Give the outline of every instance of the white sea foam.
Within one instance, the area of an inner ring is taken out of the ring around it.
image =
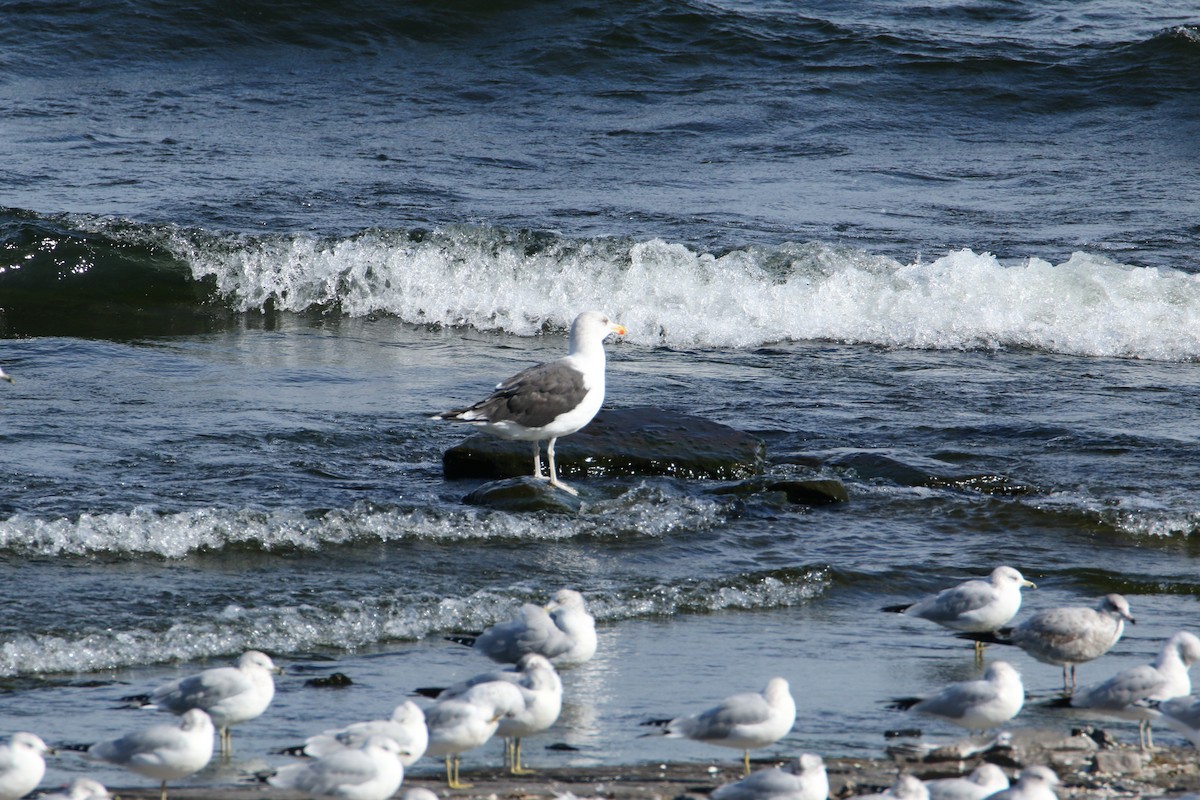
[[[614,537],[627,535],[662,536],[677,530],[700,530],[714,527],[724,519],[726,502],[717,498],[675,496],[650,487],[636,486],[616,499],[599,502],[575,517],[512,515],[471,507],[452,510],[381,508],[365,504],[311,513],[286,509],[268,511],[210,508],[164,513],[143,506],[127,512],[85,513],[77,516],[47,518],[21,513],[0,521],[0,552],[48,556],[88,556],[92,555],[184,557],[197,552],[217,551],[230,546],[250,546],[267,551],[284,549],[315,550],[345,544],[415,540],[447,541],[501,539],[555,540],[586,536]]]
[[[1013,263],[967,249],[908,264],[858,250],[816,243],[747,248],[718,255],[659,240],[573,240],[546,234],[511,233],[485,227],[453,227],[414,237],[402,232],[374,231],[336,240],[299,236],[221,238],[179,231],[170,234],[168,246],[240,310],[273,307],[293,311],[333,306],[352,316],[386,312],[410,323],[473,326],[531,336],[548,324],[563,329],[579,308],[601,307],[627,327],[631,341],[680,347],[749,347],[786,340],[836,340],[904,348],[963,349],[1031,348],[1068,354],[1174,360],[1200,359],[1200,276],[1176,270],[1129,266],[1096,254],[1076,253],[1059,265],[1034,257]]]
[[[47,634],[12,634],[0,643],[0,676],[99,671],[152,663],[195,660],[257,648],[272,652],[303,652],[320,648],[352,650],[387,642],[410,641],[445,632],[482,629],[509,618],[521,601],[530,599],[483,591],[460,597],[407,597],[398,591],[393,595],[341,600],[334,608],[309,604],[251,608],[233,604],[176,621],[164,630],[144,628],[117,629],[100,623],[92,632],[66,636]],[[588,594],[589,610],[601,621],[736,609],[768,609],[798,605],[823,592],[830,580],[824,570],[803,570],[781,575],[762,574],[658,585],[652,588]]]

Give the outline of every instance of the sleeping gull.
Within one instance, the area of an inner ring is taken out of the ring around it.
[[[309,762],[285,766],[267,780],[274,787],[302,792],[313,798],[336,798],[340,800],[386,800],[394,794],[403,781],[404,767],[401,760],[403,752],[399,744],[389,737],[377,734],[366,737],[359,747],[341,747]]]
[[[280,671],[266,654],[252,650],[244,653],[236,662],[236,666],[215,668],[171,682],[156,689],[149,697],[150,705],[179,715],[195,707],[206,712],[220,732],[222,754],[231,752],[231,726],[257,718],[264,712],[272,700],[275,692],[273,674]]]
[[[87,757],[124,767],[139,774],[161,781],[160,800],[166,800],[167,782],[187,777],[203,769],[210,761],[213,751],[214,726],[208,714],[199,709],[190,709],[183,714],[177,723],[159,724],[115,739],[94,744],[86,752]]]
[[[555,462],[555,445],[557,438],[574,433],[588,424],[600,409],[605,395],[605,356],[603,341],[611,333],[625,335],[625,327],[612,322],[601,312],[587,311],[577,316],[571,326],[568,356],[531,367],[500,383],[489,397],[470,406],[441,413],[433,418],[470,423],[504,439],[533,442],[534,476],[543,480],[539,443],[546,439],[550,485],[575,495],[577,491],[558,480]]]
[[[939,717],[969,730],[985,731],[996,728],[1016,716],[1024,704],[1024,689],[1019,673],[1007,662],[995,661],[986,668],[982,679],[966,681],[950,684],[935,694],[922,698],[905,698],[894,701],[889,707],[902,710],[910,710]]]
[[[1076,665],[1092,660],[1108,652],[1117,642],[1123,634],[1125,622],[1135,623],[1128,603],[1122,595],[1113,593],[1102,597],[1094,607],[1073,606],[1056,608],[1040,611],[1013,628],[1002,628],[996,632],[964,633],[959,636],[984,642],[1018,646],[1036,660],[1063,667],[1064,692],[1069,693],[1076,685]]]
[[[98,781],[84,777],[74,779],[64,792],[40,795],[38,800],[107,800],[111,797],[106,787]]]
[[[477,685],[495,681],[508,682],[518,689],[524,699],[524,707],[501,719],[495,734],[506,738],[505,765],[512,775],[530,774],[534,771],[526,769],[521,765],[521,739],[549,729],[558,719],[562,706],[562,682],[550,661],[535,652],[522,657],[513,670],[495,671],[481,674],[443,690],[437,696],[438,701],[461,696]]]
[[[882,610],[925,619],[956,631],[973,632],[993,631],[1007,624],[1016,614],[1021,605],[1021,587],[1036,588],[1035,584],[1025,579],[1018,570],[1006,565],[994,568],[987,580],[972,579],[911,604],[886,607]]]
[[[1053,788],[1060,783],[1056,774],[1048,767],[1037,765],[1024,768],[1019,774],[1017,782],[1012,786],[989,796],[995,800],[1058,800]]]
[[[15,800],[27,794],[37,787],[45,772],[44,754],[53,752],[38,735],[27,732],[19,732],[13,734],[6,743],[0,745],[0,800]]]
[[[776,767],[759,770],[739,781],[719,787],[711,795],[712,800],[826,800],[829,793],[829,783],[824,763],[820,756],[805,753],[783,767]]]
[[[500,720],[509,715],[519,713],[525,709],[525,700],[517,687],[505,681],[492,681],[474,686],[458,696],[438,701],[425,712],[429,738],[426,754],[431,757],[444,757],[448,788],[469,788],[470,784],[461,783],[459,775],[460,754],[483,745],[496,733]]]
[[[303,754],[315,758],[320,758],[340,749],[361,747],[368,737],[375,735],[388,736],[401,747],[400,761],[405,767],[409,767],[424,754],[428,743],[428,733],[424,712],[417,704],[410,700],[397,706],[389,719],[372,720],[353,723],[339,729],[328,730],[308,738],[302,750]]]
[[[889,789],[882,793],[854,796],[853,800],[928,800],[929,793],[924,783],[912,775],[899,775]]]
[[[532,604],[524,604],[513,619],[496,625],[477,636],[456,635],[446,638],[471,647],[495,661],[502,663],[514,663],[527,653],[536,653],[545,657],[558,667],[578,666],[594,657],[597,646],[597,638],[594,619],[587,609],[583,596],[577,591],[563,588],[557,591],[545,607]]]
[[[994,764],[985,762],[977,767],[967,776],[924,781],[931,800],[979,800],[1009,787],[1009,780],[1002,770]]]
[[[771,678],[761,693],[749,692],[732,695],[713,707],[698,713],[671,719],[652,720],[642,724],[663,727],[665,736],[673,738],[684,738],[715,745],[744,750],[744,776],[750,776],[749,750],[769,746],[787,734],[795,723],[796,707],[787,681],[780,677]]]
[[[1165,700],[1190,694],[1191,686],[1189,671],[1191,665],[1200,659],[1200,639],[1187,631],[1179,631],[1170,638],[1153,663],[1123,670],[1102,683],[1082,688],[1069,699],[1053,704],[1059,706],[1068,705],[1072,708],[1091,711],[1107,716],[1138,721],[1140,743],[1144,750],[1153,747],[1149,722],[1159,714],[1138,701]]]

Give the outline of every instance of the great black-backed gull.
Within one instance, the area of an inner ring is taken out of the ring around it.
[[[555,463],[555,443],[557,438],[574,433],[591,422],[603,403],[605,391],[605,353],[602,342],[611,333],[625,335],[625,328],[597,311],[586,311],[577,316],[571,326],[568,356],[531,367],[501,382],[489,397],[468,407],[444,412],[433,418],[470,423],[502,438],[533,443],[534,477],[545,479],[541,465],[540,442],[546,439],[550,484],[575,495],[577,491],[558,480]]]

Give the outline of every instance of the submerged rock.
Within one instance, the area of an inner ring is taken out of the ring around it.
[[[582,504],[579,498],[557,488],[549,486],[549,481],[526,477],[503,479],[483,484],[463,498],[466,503],[514,513],[534,512],[563,513],[578,513]]]
[[[778,479],[774,480],[757,478],[717,489],[714,493],[747,496],[770,492],[782,493],[789,503],[804,505],[822,505],[834,503],[846,502],[850,499],[846,488],[840,481],[830,478],[796,479]]]
[[[727,480],[748,478],[762,473],[765,457],[765,444],[757,437],[711,420],[651,407],[602,410],[586,428],[556,442],[556,461],[559,478],[645,475]],[[479,432],[446,451],[442,460],[446,479],[493,479],[532,475],[532,445],[527,442],[514,442]]]

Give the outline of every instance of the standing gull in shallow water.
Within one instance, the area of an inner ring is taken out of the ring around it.
[[[907,698],[894,701],[889,707],[902,710],[910,710],[939,717],[970,730],[984,731],[996,728],[1015,717],[1024,704],[1024,689],[1019,673],[1008,662],[998,661],[988,666],[982,679],[950,684],[937,693],[926,698]]]
[[[159,686],[148,699],[153,706],[179,715],[193,708],[203,709],[220,731],[221,753],[231,752],[231,726],[260,717],[272,700],[275,690],[273,674],[280,671],[266,654],[252,650],[244,653],[233,667],[218,667]]]
[[[956,631],[973,632],[993,631],[1007,624],[1016,614],[1021,605],[1021,587],[1036,588],[1035,584],[1025,579],[1018,570],[1007,566],[1001,566],[994,569],[987,580],[970,580],[911,604],[886,607],[882,610],[925,619]]]
[[[674,738],[686,738],[705,743],[744,750],[744,775],[750,775],[749,750],[769,746],[787,734],[795,723],[796,707],[787,681],[780,677],[771,678],[761,693],[749,692],[732,695],[713,707],[699,713],[668,719],[650,721],[642,724],[663,727],[666,736]]]
[[[1075,670],[1077,664],[1092,660],[1106,653],[1122,637],[1125,622],[1135,623],[1128,603],[1122,595],[1113,593],[1102,597],[1095,607],[1058,607],[1038,612],[1015,627],[1003,628],[995,632],[965,633],[959,636],[977,641],[1017,646],[1037,660],[1045,663],[1063,666],[1064,693],[1068,693],[1076,687]]]
[[[507,439],[533,442],[534,476],[543,480],[539,443],[546,439],[550,485],[575,495],[577,491],[558,480],[555,462],[555,443],[557,438],[574,433],[588,424],[600,409],[605,395],[605,356],[603,341],[611,333],[625,335],[625,327],[612,322],[600,312],[586,311],[577,316],[570,329],[569,352],[566,357],[531,367],[501,382],[490,396],[470,406],[441,413],[433,418],[471,423],[494,435]]]

